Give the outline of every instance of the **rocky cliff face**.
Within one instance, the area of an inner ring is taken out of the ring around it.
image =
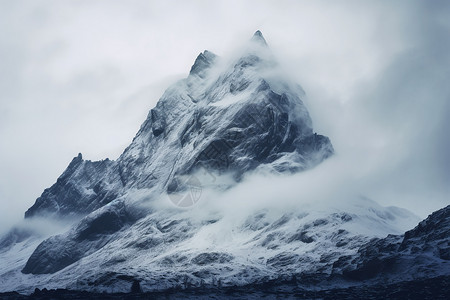
[[[433,213],[426,219],[421,222],[413,229],[402,235],[391,235],[382,239],[375,239],[364,245],[360,248],[355,256],[341,257],[334,265],[334,271],[338,273],[342,273],[347,277],[351,279],[361,280],[370,279],[378,277],[387,278],[391,280],[411,280],[419,278],[441,275],[449,275],[450,265],[450,205]]]
[[[58,178],[56,183],[49,188],[44,190],[42,194],[36,201],[34,205],[25,212],[25,218],[30,218],[36,216],[44,216],[52,215],[70,217],[78,217],[89,213],[110,202],[119,196],[123,187],[120,180],[117,163],[108,159],[94,162],[83,160],[82,155],[80,154],[74,158],[62,175]]]
[[[46,190],[25,214],[25,218],[48,215],[64,216],[73,215],[84,216],[123,195],[130,189],[152,188],[162,191],[175,192],[182,189],[176,177],[194,173],[200,167],[216,173],[231,173],[237,182],[245,172],[259,168],[267,168],[274,172],[295,172],[311,168],[334,153],[329,138],[313,132],[311,119],[301,99],[303,92],[299,86],[289,84],[277,75],[278,66],[262,35],[258,30],[241,56],[229,63],[224,62],[209,50],[199,54],[187,77],[168,88],[155,107],[151,110],[131,144],[116,161],[106,160],[94,162],[83,160],[81,154],[75,158],[53,186]]]

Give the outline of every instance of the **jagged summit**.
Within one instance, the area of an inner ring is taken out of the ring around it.
[[[189,74],[192,75],[197,75],[201,77],[205,76],[204,75],[204,70],[208,68],[212,65],[213,65],[217,57],[215,54],[207,50],[203,51],[205,52],[199,54],[196,59],[193,65],[192,66]]]
[[[261,45],[267,46],[267,43],[264,37],[263,36],[262,32],[259,30],[257,30],[254,34],[251,40]]]

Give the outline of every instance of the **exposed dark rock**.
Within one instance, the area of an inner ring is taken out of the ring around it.
[[[51,237],[42,242],[31,255],[22,271],[24,274],[46,274],[56,272],[70,265],[85,256],[101,248],[109,242],[109,235],[116,232],[126,225],[134,222],[139,216],[133,214],[128,211],[122,202],[118,202],[104,207],[94,215],[86,217],[75,227],[68,233]]]
[[[300,241],[304,243],[310,243],[314,242],[314,238],[310,237],[307,233],[306,231],[299,231],[288,239],[287,242],[290,243],[294,241]]]
[[[111,184],[115,184],[119,179],[116,162],[112,161],[108,159],[94,162],[83,160],[80,154],[74,158],[65,171],[58,179],[56,183],[49,188],[44,190],[41,196],[36,200],[35,204],[26,211],[25,217],[30,218],[34,216],[78,216],[86,214],[110,202],[117,197],[118,192],[111,189]],[[93,193],[86,193],[85,190],[91,190]]]
[[[152,130],[153,133],[156,137],[163,133],[165,128],[165,122],[163,118],[161,111],[160,113],[157,109],[153,109],[149,112],[151,112]]]
[[[211,252],[209,253],[202,253],[196,256],[192,259],[192,263],[199,265],[206,265],[218,263],[221,264],[231,261],[233,258],[232,256],[226,253]]]
[[[413,229],[407,232],[403,235],[390,235],[383,239],[375,239],[364,245],[359,249],[356,256],[351,256],[341,257],[338,261],[334,263],[334,272],[340,269],[345,277],[355,280],[363,280],[380,276],[395,276],[395,274],[407,273],[411,277],[416,277],[421,275],[426,276],[426,269],[432,270],[436,268],[436,264],[443,264],[448,259],[450,235],[450,205],[437,211],[432,214]],[[420,268],[416,272],[416,268]]]
[[[302,282],[309,279],[303,278],[292,278],[288,280],[276,280],[268,283],[231,287],[222,287],[218,285],[214,287],[193,287],[186,289],[179,287],[164,291],[158,291],[142,293],[98,293],[63,289],[40,291],[27,296],[16,292],[0,293],[0,298],[7,300],[38,299],[72,299],[76,300],[87,299],[101,300],[128,299],[239,299],[269,299],[273,298],[294,299],[323,299],[327,300],[336,299],[386,299],[401,300],[405,299],[420,300],[428,299],[439,300],[446,300],[450,291],[450,277],[446,276],[439,277],[422,280],[416,280],[390,284],[381,284],[325,289],[307,289],[302,286]]]
[[[135,279],[132,284],[130,292],[134,294],[142,293],[142,291],[139,281]]]
[[[267,260],[267,264],[277,268],[280,268],[285,267],[289,265],[292,265],[300,259],[300,255],[286,252],[283,252]]]

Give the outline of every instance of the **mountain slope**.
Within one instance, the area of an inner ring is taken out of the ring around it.
[[[392,281],[412,280],[419,278],[435,277],[441,275],[450,275],[450,205],[433,213],[427,218],[421,222],[413,229],[408,231],[402,235],[391,235],[382,239],[374,239],[360,248],[355,256],[343,257],[337,262],[334,267],[335,271],[342,272],[347,278],[361,280],[379,277],[388,278]]]
[[[144,291],[163,290],[177,287],[204,286],[237,286],[260,283],[272,280],[285,280],[297,275],[306,274],[327,278],[332,272],[334,264],[341,257],[355,255],[360,247],[375,237],[381,238],[389,233],[399,234],[407,227],[417,221],[416,217],[406,211],[393,208],[384,208],[369,200],[356,199],[351,204],[327,207],[311,204],[299,205],[294,209],[288,210],[265,207],[250,214],[227,213],[210,207],[198,206],[193,210],[167,209],[163,210],[151,206],[142,206],[138,209],[124,198],[120,203],[115,201],[83,219],[68,232],[44,240],[27,260],[22,260],[25,269],[15,269],[0,277],[1,284],[11,290],[30,292],[36,287],[59,288],[105,291],[128,291],[133,281],[138,280]],[[146,209],[146,215],[135,222],[132,218]],[[134,200],[140,197],[135,194],[129,196]],[[312,283],[304,281],[305,286]]]

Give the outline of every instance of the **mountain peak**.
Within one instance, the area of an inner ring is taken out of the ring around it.
[[[83,160],[81,155],[76,157],[56,183],[43,192],[26,216],[55,214],[59,216],[72,215],[86,215],[115,200],[131,189],[142,189],[150,187],[173,195],[183,188],[178,185],[179,179],[203,169],[220,174],[229,173],[238,183],[244,173],[258,168],[272,172],[293,172],[305,170],[316,165],[334,153],[328,137],[314,134],[310,116],[297,91],[278,74],[277,65],[260,31],[256,31],[250,45],[243,49],[242,56],[231,59],[228,64],[209,51],[199,53],[187,77],[169,87],[149,114],[133,141],[116,161],[96,161]]]
[[[267,43],[263,36],[262,32],[259,30],[257,30],[254,34],[251,40],[258,43],[258,44],[262,45],[267,46]]]
[[[193,66],[191,67],[190,74],[196,74],[200,76],[201,77],[203,77],[203,71],[211,66],[214,62],[217,56],[213,53],[207,50],[203,51],[205,52],[199,54],[196,59]]]

